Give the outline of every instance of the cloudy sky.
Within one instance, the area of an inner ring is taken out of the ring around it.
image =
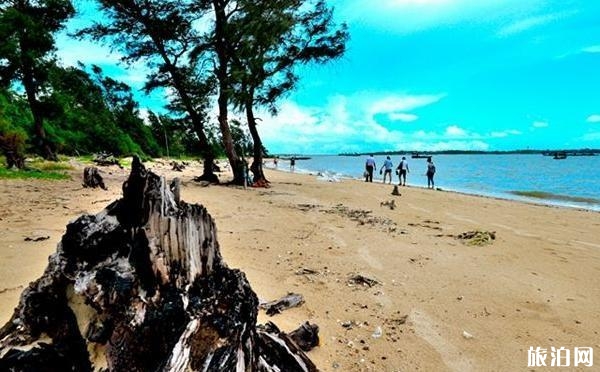
[[[336,20],[349,24],[351,39],[345,56],[324,66],[307,66],[300,69],[301,81],[299,89],[281,102],[279,115],[274,118],[262,112],[259,128],[268,149],[273,153],[298,153],[313,154],[391,150],[420,150],[465,149],[488,150],[600,147],[600,1],[583,0],[328,0],[335,9]],[[99,64],[108,73],[137,87],[141,86],[145,75],[142,67],[115,67],[118,56],[97,45],[76,43],[64,37],[59,42],[60,55],[68,65],[77,61]],[[160,95],[145,97],[139,95],[142,106],[157,110],[163,103]],[[87,8],[83,15],[94,17],[93,11]],[[79,25],[81,20],[74,20],[69,27]],[[75,4],[82,11],[81,0]]]

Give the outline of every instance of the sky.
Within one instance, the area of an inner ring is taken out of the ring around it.
[[[305,154],[336,154],[341,152],[467,150],[484,150],[600,148],[600,0],[327,0],[334,9],[335,21],[349,25],[350,38],[345,55],[324,65],[309,65],[299,68],[300,83],[298,89],[280,101],[277,117],[258,109],[260,135],[270,153]],[[59,55],[67,65],[78,61],[99,64],[106,73],[137,88],[144,84],[145,67],[117,65],[119,55],[100,45],[88,42],[76,42],[63,35],[58,38]],[[138,98],[144,110],[160,111],[165,102],[161,93],[146,97],[139,91]],[[83,14],[68,25],[72,30],[85,22],[81,19],[99,16],[80,0],[74,3]]]

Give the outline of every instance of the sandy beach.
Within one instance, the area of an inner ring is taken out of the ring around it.
[[[190,179],[201,172],[197,162],[182,172],[173,172],[166,161],[146,164],[150,169],[170,179],[176,176],[182,179],[182,199],[205,205],[216,221],[221,251],[229,266],[243,270],[261,301],[274,300],[290,292],[302,294],[306,303],[271,317],[261,312],[259,322],[272,321],[284,330],[291,331],[307,320],[320,326],[320,345],[307,354],[324,371],[528,371],[528,348],[546,348],[550,365],[550,348],[592,347],[600,354],[600,317],[596,314],[600,306],[600,212],[537,205],[410,187],[400,187],[401,196],[391,196],[392,186],[351,180],[324,183],[315,176],[265,170],[272,187],[265,189],[199,185]],[[97,213],[118,196],[128,171],[113,167],[101,168],[109,191],[85,189],[80,185],[83,165],[73,161],[72,181],[0,180],[0,321],[3,325],[9,318],[22,290],[42,273],[68,222],[85,213]],[[472,245],[456,236],[474,230],[494,232],[495,238],[490,244]],[[379,282],[371,286],[352,283],[348,279],[356,273]],[[395,200],[395,209],[381,203]]]

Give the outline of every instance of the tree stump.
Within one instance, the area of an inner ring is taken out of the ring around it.
[[[221,258],[214,220],[203,206],[178,201],[178,181],[168,185],[165,179],[147,171],[138,159],[134,158],[131,174],[123,186],[123,198],[112,203],[97,215],[84,215],[69,224],[42,277],[25,289],[11,319],[0,331],[0,370],[21,371],[85,371],[98,370],[123,371],[316,371],[316,367],[290,337],[272,324],[256,326],[258,300],[243,272],[228,268]]]
[[[95,167],[85,167],[83,175],[83,187],[87,187],[94,188],[99,187],[105,190],[107,190],[102,177],[99,173],[99,170]]]

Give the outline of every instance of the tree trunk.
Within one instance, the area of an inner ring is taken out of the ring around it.
[[[0,370],[21,371],[75,370],[79,371],[104,370],[117,371],[316,371],[316,367],[290,337],[271,324],[256,326],[258,300],[243,272],[228,268],[221,257],[214,221],[204,207],[179,201],[178,181],[168,185],[165,179],[145,170],[138,158],[134,158],[131,174],[123,186],[123,198],[112,203],[96,215],[84,215],[69,224],[42,277],[25,289],[11,319],[0,331]]]
[[[205,133],[204,121],[200,114],[196,109],[193,103],[183,78],[178,69],[173,63],[169,57],[159,36],[152,34],[151,37],[162,58],[171,77],[173,82],[173,86],[177,92],[186,111],[189,115],[194,131],[198,137],[200,147],[204,162],[203,174],[198,178],[213,183],[219,183],[219,179],[214,173],[212,169],[212,165],[214,161],[214,154],[207,137]]]
[[[212,0],[215,13],[215,47],[218,60],[216,73],[219,84],[219,92],[218,101],[219,115],[218,119],[224,148],[230,164],[232,171],[234,177],[232,183],[239,185],[244,185],[246,180],[244,173],[244,164],[236,152],[228,121],[229,86],[228,67],[229,59],[228,55],[227,34],[226,30],[227,24],[227,17],[225,11],[228,1],[224,0]]]
[[[23,78],[22,80],[31,112],[33,117],[34,125],[34,136],[36,145],[42,156],[47,160],[57,161],[58,159],[52,148],[50,143],[47,138],[43,124],[43,114],[40,109],[40,104],[36,96],[37,89],[31,66],[27,63],[25,58],[22,58],[22,64]]]
[[[256,126],[256,119],[253,112],[252,98],[246,99],[245,108],[249,130],[251,134],[253,142],[253,161],[250,168],[253,174],[253,181],[255,185],[268,186],[269,182],[264,175],[262,166],[263,164],[263,145]],[[254,96],[253,90],[250,90],[249,98]]]
[[[107,190],[102,177],[99,173],[98,168],[94,167],[85,167],[83,175],[83,186],[87,188],[87,187],[94,188],[99,187],[103,189],[103,190]]]

